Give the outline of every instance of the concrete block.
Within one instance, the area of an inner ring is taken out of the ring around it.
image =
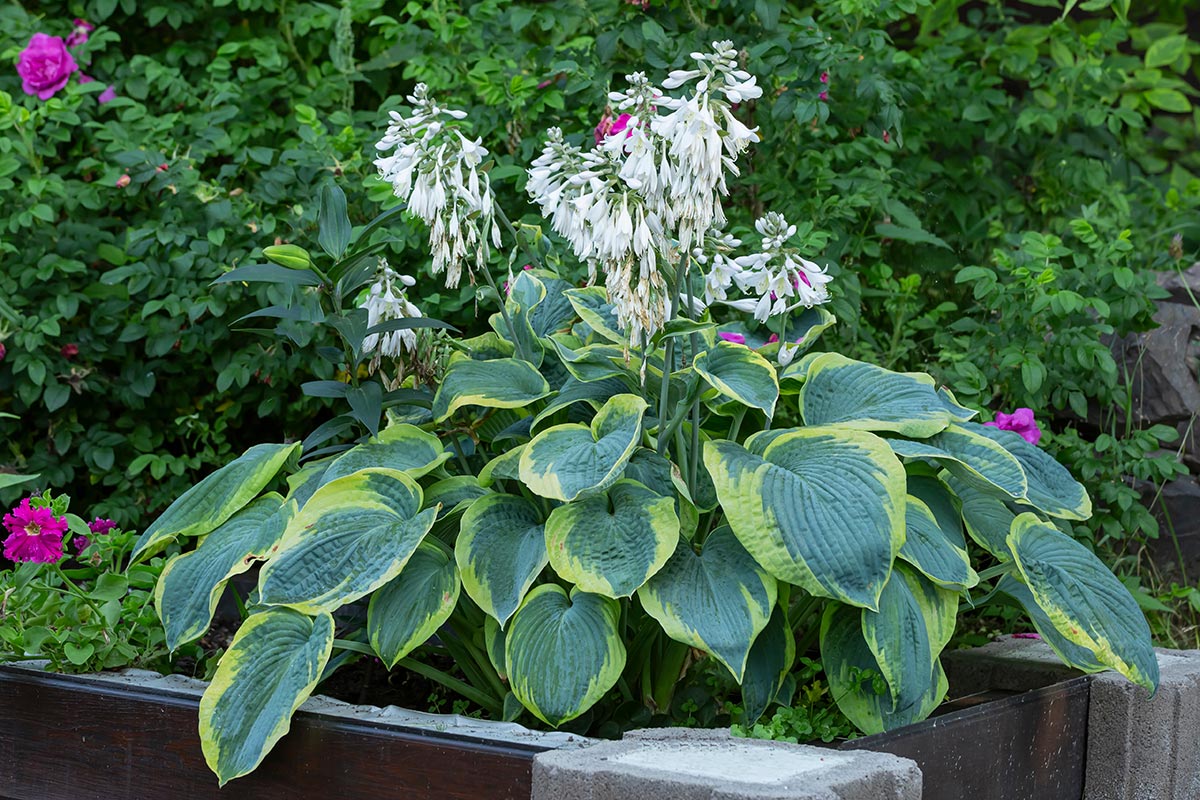
[[[1100,673],[1092,682],[1089,714],[1085,800],[1195,800],[1200,797],[1200,651],[1179,651],[1159,650],[1160,688],[1153,697],[1144,689],[1134,685],[1115,673]]]
[[[1041,639],[1007,635],[980,647],[942,653],[942,660],[951,688],[951,697],[959,697],[991,690],[1022,692],[1044,687],[1084,674],[1064,664],[1054,651]]]
[[[726,730],[658,729],[632,732],[622,741],[601,743],[581,750],[544,752],[534,758],[532,800],[806,800],[921,800],[922,775],[914,762],[891,755],[865,751],[843,752],[822,748],[764,741],[732,738]]]

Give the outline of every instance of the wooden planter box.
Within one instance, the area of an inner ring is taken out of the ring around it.
[[[572,739],[564,734],[529,735],[529,742],[493,739],[477,731],[469,735],[389,723],[365,708],[362,715],[298,711],[290,731],[255,772],[220,789],[204,762],[196,729],[198,692],[81,676],[68,676],[0,666],[0,800],[165,800],[214,798],[380,800],[528,800],[533,756]],[[1024,693],[981,693],[967,699],[967,706],[899,730],[842,744],[841,749],[878,749],[915,760],[924,773],[924,800],[1076,800],[1083,795],[1089,678],[1077,678]]]

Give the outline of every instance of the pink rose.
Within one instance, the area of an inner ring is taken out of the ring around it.
[[[985,426],[1011,431],[1016,433],[1030,443],[1036,445],[1040,440],[1042,433],[1034,418],[1034,412],[1028,408],[1017,408],[1011,415],[999,411],[995,417],[995,421],[984,423]]]
[[[75,47],[86,43],[89,37],[90,31],[94,30],[94,26],[82,19],[76,18],[73,22],[73,32],[67,36],[66,45],[69,47]]]
[[[22,79],[22,89],[26,94],[35,95],[42,100],[49,99],[65,86],[71,75],[78,70],[78,66],[61,38],[35,32],[26,48],[20,53],[17,66],[18,73]]]

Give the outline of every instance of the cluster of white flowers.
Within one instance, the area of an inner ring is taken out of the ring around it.
[[[588,152],[564,142],[561,131],[551,130],[544,150],[529,170],[528,192],[580,259],[587,263],[592,277],[601,269],[619,322],[636,348],[661,328],[672,311],[662,264],[681,270],[680,259],[712,229],[725,223],[720,197],[727,194],[726,173],[737,174],[736,159],[758,135],[735,118],[731,105],[762,96],[755,78],[737,66],[738,53],[730,42],[717,42],[710,53],[693,53],[698,68],[672,72],[663,86],[673,90],[696,81],[693,92],[677,98],[667,96],[640,72],[627,76],[629,90],[610,93],[610,100],[622,114],[621,124]]]
[[[369,288],[360,306],[368,312],[368,328],[390,320],[420,317],[422,312],[406,297],[405,288],[415,285],[415,281],[412,277],[400,274],[390,268],[386,260],[381,258],[377,279]],[[398,358],[406,354],[415,354],[417,347],[417,332],[411,328],[367,335],[363,342],[363,353],[377,352],[381,356]]]
[[[722,302],[739,310],[752,313],[758,321],[764,322],[769,318],[803,307],[809,308],[826,302],[830,299],[826,284],[832,279],[821,266],[800,256],[796,249],[786,246],[798,229],[777,212],[770,212],[756,222],[756,228],[762,237],[761,251],[732,259],[725,258],[710,271],[706,281],[705,298],[707,302]],[[752,296],[734,301],[727,300],[726,291],[735,282],[739,291]]]
[[[407,118],[398,112],[390,112],[391,122],[384,136],[375,146],[380,152],[394,151],[375,160],[382,179],[392,182],[395,195],[405,201],[409,211],[429,226],[434,275],[446,272],[446,286],[453,289],[459,283],[464,262],[470,270],[485,269],[490,252],[489,244],[500,247],[500,233],[494,217],[494,199],[488,175],[478,169],[488,152],[478,140],[467,139],[452,123],[466,117],[465,112],[439,107],[428,94],[426,84],[417,84],[409,101],[414,108]]]

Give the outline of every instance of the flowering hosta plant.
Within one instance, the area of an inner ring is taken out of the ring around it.
[[[332,265],[319,266],[299,247],[267,253],[283,267],[247,266],[227,278],[294,283],[296,304],[343,332],[348,387],[321,390],[350,401],[348,418],[377,423],[354,444],[317,449],[331,437],[254,448],[186,493],[141,536],[139,558],[180,542],[157,588],[158,608],[172,649],[203,634],[228,577],[263,562],[248,617],[224,656],[201,706],[201,735],[208,762],[223,782],[253,770],[339,653],[366,653],[447,684],[498,718],[529,713],[552,727],[599,713],[607,697],[663,714],[681,678],[704,663],[739,683],[747,726],[774,702],[786,703],[798,641],[817,642],[832,694],[846,717],[869,733],[924,719],[948,691],[939,656],[954,630],[959,603],[997,590],[1017,600],[1063,660],[1088,671],[1111,668],[1152,689],[1158,673],[1146,623],[1124,585],[1059,526],[1090,515],[1089,497],[1065,469],[1017,433],[985,426],[927,375],[891,371],[813,346],[833,318],[823,309],[831,279],[805,252],[802,232],[777,213],[758,220],[756,249],[725,233],[722,203],[739,156],[758,136],[738,118],[739,105],[760,93],[726,42],[655,87],[640,73],[611,97],[625,124],[608,126],[587,149],[556,129],[530,171],[527,189],[571,254],[595,280],[582,288],[544,265],[492,197],[484,148],[464,131],[467,121],[417,88],[411,117],[393,116],[378,164],[413,217],[429,225],[435,270],[453,284],[464,271],[496,290],[490,257],[500,224],[536,265],[510,276],[488,333],[456,342],[450,356],[416,378],[409,365],[429,357],[414,338],[386,336],[429,326],[367,241],[378,220],[355,233],[328,194],[319,237]],[[365,627],[335,617],[339,608],[365,601]],[[356,377],[366,361],[389,377],[384,389]],[[461,678],[429,663],[433,652],[453,657]]]

